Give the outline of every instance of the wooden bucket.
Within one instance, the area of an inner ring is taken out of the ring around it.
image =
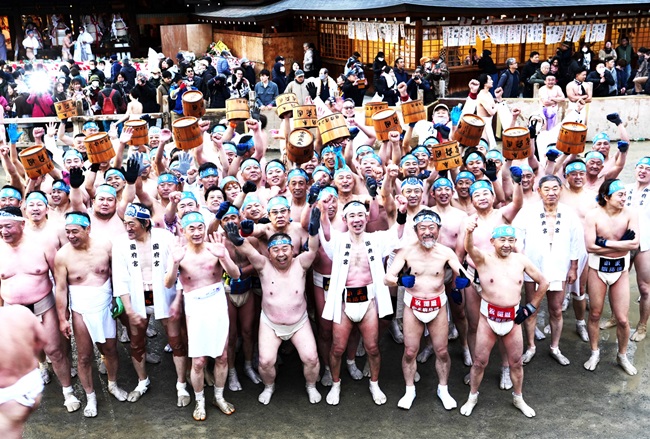
[[[299,104],[296,95],[292,93],[283,93],[285,94],[278,95],[275,99],[276,104],[277,108],[277,113],[280,118],[293,115],[293,108],[299,106]]]
[[[318,118],[317,124],[323,145],[344,140],[350,136],[349,128],[347,127],[344,116],[340,113],[334,113],[319,119]]]
[[[25,149],[19,153],[19,158],[25,169],[26,174],[31,180],[47,174],[54,169],[54,165],[47,154],[46,149],[43,145],[36,145]]]
[[[366,88],[368,84],[367,79],[363,78],[358,80],[357,85],[359,89],[364,89]]]
[[[437,171],[453,169],[462,165],[462,160],[460,152],[459,141],[451,141],[438,144],[433,144],[428,146],[432,153],[432,157]]]
[[[305,105],[303,106],[298,106],[293,108],[293,116],[294,128],[312,128],[317,126],[317,113],[315,105]]]
[[[466,114],[461,118],[454,136],[454,140],[456,140],[462,145],[466,147],[473,147],[478,145],[485,127],[485,122],[481,117],[471,114]]]
[[[401,104],[402,112],[404,123],[408,124],[415,123],[422,120],[426,120],[426,114],[424,106],[422,100],[416,100],[407,102]]]
[[[71,99],[60,101],[54,103],[56,113],[58,118],[62,120],[72,117],[77,116],[77,109],[75,101]]]
[[[502,135],[503,149],[503,154],[504,158],[512,160],[527,158],[530,154],[530,134],[528,129],[523,127],[512,127],[514,128],[509,128],[503,131]]]
[[[229,121],[244,121],[250,118],[250,113],[248,100],[245,98],[231,98],[226,100],[226,119]]]
[[[587,127],[583,124],[575,122],[564,122],[561,127],[556,145],[556,149],[565,153],[566,154],[578,154],[583,152],[585,147],[587,132]]]
[[[116,154],[108,135],[106,132],[100,132],[84,138],[84,143],[86,147],[89,161],[94,164],[109,162]]]
[[[389,138],[389,133],[392,131],[402,132],[402,129],[399,118],[395,110],[389,109],[378,111],[372,117],[377,139],[381,141],[387,141]]]
[[[125,127],[131,127],[133,130],[132,138],[128,143],[128,145],[133,146],[137,146],[146,145],[148,142],[148,125],[146,121],[138,119],[126,121],[124,124]]]
[[[173,136],[177,147],[183,150],[190,150],[203,144],[203,134],[198,124],[198,119],[190,116],[191,117],[183,117],[174,121],[172,125]]]
[[[301,164],[309,161],[312,159],[314,150],[313,145],[314,141],[314,137],[308,129],[300,128],[292,131],[289,136],[286,153],[289,160],[297,164]]]
[[[205,114],[205,102],[203,98],[203,94],[197,90],[186,91],[182,96],[182,104],[183,112],[184,116],[190,116],[200,118]]]
[[[365,125],[372,127],[373,125],[372,116],[379,111],[383,110],[388,109],[388,103],[384,102],[369,102],[364,105],[365,117]]]

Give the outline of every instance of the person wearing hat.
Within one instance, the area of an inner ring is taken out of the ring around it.
[[[228,86],[227,79],[224,74],[219,74],[214,77],[209,78],[206,84],[207,93],[205,94],[209,101],[208,108],[226,108],[226,100],[231,97],[231,91]],[[238,70],[242,70],[239,68],[235,68],[235,76]],[[248,87],[247,90],[251,90]]]
[[[292,93],[296,95],[299,105],[303,105],[305,102],[305,98],[310,96],[306,88],[305,73],[303,70],[299,69],[295,72],[295,79],[288,83],[284,93]]]
[[[379,51],[376,56],[373,62],[373,85],[377,88],[377,82],[383,72],[383,68],[388,65],[383,51]]]
[[[434,106],[431,121],[424,120],[416,122],[411,131],[408,128],[404,138],[405,143],[410,141],[410,135],[418,137],[418,142],[420,145],[424,144],[425,140],[433,137],[437,143],[447,142],[451,135],[451,130],[453,127],[450,117],[450,111],[447,105],[443,103],[439,103]]]
[[[434,98],[443,98],[447,96],[449,83],[449,70],[444,58],[444,57],[437,54],[432,54],[432,58],[430,66],[426,63],[423,64],[424,71],[427,73],[425,77],[432,86],[433,97],[428,97],[425,93],[425,99],[424,104],[426,105],[434,100]]]
[[[217,61],[217,66],[216,68],[217,74],[222,74],[227,77],[233,74],[232,73],[228,60],[229,52],[224,49],[220,54],[220,55]]]
[[[347,72],[346,79],[342,86],[343,96],[346,99],[351,99],[354,103],[356,107],[361,107],[363,104],[363,100],[366,89],[360,88],[360,79],[357,75],[357,70],[353,69]]]

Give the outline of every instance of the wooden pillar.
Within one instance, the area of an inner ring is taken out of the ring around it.
[[[415,22],[415,57],[414,61],[416,66],[419,65],[419,61],[423,55],[423,30],[422,19],[416,19]]]

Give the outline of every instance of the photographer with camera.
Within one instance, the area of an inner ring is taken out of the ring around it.
[[[425,79],[423,78],[423,74],[422,69],[418,67],[413,74],[411,79],[407,83],[407,92],[411,100],[418,100],[418,90],[422,89],[425,93],[431,89],[430,83]]]

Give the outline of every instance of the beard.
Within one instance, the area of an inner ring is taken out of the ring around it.
[[[436,240],[434,239],[430,240],[424,241],[420,241],[422,246],[427,249],[430,249],[434,247],[436,243]]]

